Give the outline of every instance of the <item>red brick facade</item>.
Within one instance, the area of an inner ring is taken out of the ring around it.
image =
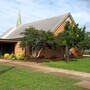
[[[63,56],[65,52],[64,48],[61,47],[57,49],[53,48],[51,49],[45,46],[42,51],[40,55],[41,59],[42,57],[47,58],[52,58],[53,59],[59,57],[63,57]]]
[[[20,41],[16,43],[15,46],[15,52],[14,50],[15,54],[19,53],[24,54],[25,52],[26,51],[21,49],[23,48],[20,48]]]

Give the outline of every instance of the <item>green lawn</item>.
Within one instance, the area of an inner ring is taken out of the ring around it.
[[[79,82],[79,80],[73,79],[67,77],[56,75],[55,75],[44,73],[39,72],[27,69],[19,68],[14,67],[5,65],[0,65],[0,90],[88,90],[86,89],[81,88],[73,85],[78,82]]]
[[[68,65],[65,61],[49,62],[46,62],[41,65],[51,66],[49,67],[61,68],[73,70],[79,71],[86,72],[90,73],[90,58],[86,58],[82,59],[79,59],[70,61]]]

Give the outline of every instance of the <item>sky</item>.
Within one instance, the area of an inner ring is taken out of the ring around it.
[[[15,27],[16,25],[18,15],[19,7],[19,1],[20,1],[20,8],[22,23],[23,24],[30,22],[36,21],[42,19],[43,19],[51,17],[56,16],[70,12],[72,15],[76,23],[78,23],[80,27],[86,26],[86,31],[90,31],[90,0],[5,0],[0,0],[0,34],[1,34],[7,30],[12,27]]]

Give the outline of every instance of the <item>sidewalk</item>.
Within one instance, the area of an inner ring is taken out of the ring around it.
[[[90,55],[83,55],[83,57],[88,58],[90,58]]]
[[[90,58],[90,55],[82,55],[85,56],[89,56]]]
[[[90,81],[90,73],[81,72],[72,70],[63,69],[57,68],[53,68],[45,66],[41,66],[40,64],[34,62],[30,62],[18,61],[4,60],[0,60],[0,63],[3,64],[9,64],[15,66],[23,67],[35,69],[35,70],[40,71],[45,73],[49,73],[60,74],[64,75],[75,78],[79,78],[78,79]]]

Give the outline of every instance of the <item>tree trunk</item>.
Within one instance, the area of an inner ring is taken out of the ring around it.
[[[69,63],[69,49],[67,45],[66,48],[66,62]]]
[[[37,51],[33,49],[33,46],[32,48],[32,55],[35,59],[36,55],[36,53]]]
[[[32,48],[32,55],[34,58],[38,58],[40,56],[42,49],[42,48],[39,50],[33,50]]]
[[[40,55],[42,50],[42,48],[38,51],[37,55],[37,59]]]
[[[28,58],[30,56],[29,47],[27,44],[25,48],[25,53]]]

